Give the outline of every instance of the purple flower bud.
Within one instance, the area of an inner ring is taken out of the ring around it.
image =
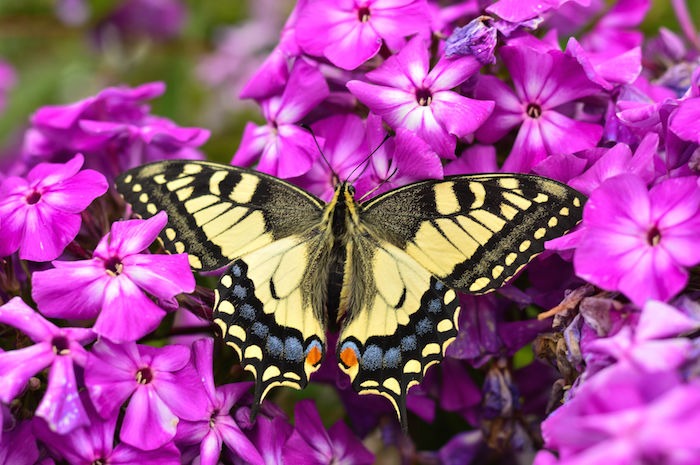
[[[496,62],[494,51],[497,43],[497,30],[491,23],[492,19],[487,16],[482,16],[473,20],[465,26],[456,28],[446,41],[445,55],[448,57],[459,56],[472,55],[482,64],[491,64]]]

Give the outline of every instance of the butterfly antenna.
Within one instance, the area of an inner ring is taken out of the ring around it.
[[[347,179],[351,184],[354,184],[361,175],[365,172],[369,165],[369,161],[374,154],[379,150],[385,142],[389,139],[390,135],[386,134],[384,138],[372,152],[359,164],[355,167],[348,176]],[[351,181],[349,181],[355,171],[361,166],[364,165],[363,169],[359,172],[357,176]]]
[[[358,201],[358,202],[362,202],[366,198],[371,195],[378,190],[385,184],[390,181],[393,176],[397,173],[398,169],[399,168],[394,168],[390,175],[385,179],[380,182],[379,184],[369,191],[362,196]]]
[[[333,168],[323,152],[313,130],[309,125],[305,124],[301,124],[301,127],[310,132],[315,143],[322,158],[328,167],[332,174],[333,184],[338,184],[340,179],[338,175]]]

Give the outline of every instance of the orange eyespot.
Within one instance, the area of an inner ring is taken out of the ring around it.
[[[341,351],[340,356],[340,360],[348,367],[352,367],[358,364],[357,354],[352,348],[347,347]]]
[[[311,365],[313,366],[320,362],[322,358],[322,353],[320,349],[316,346],[313,346],[309,351],[307,354],[306,358],[306,362]]]

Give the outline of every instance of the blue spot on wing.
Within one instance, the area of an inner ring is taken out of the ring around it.
[[[233,289],[232,291],[233,295],[239,299],[244,300],[247,296],[247,289],[239,284],[236,284]]]
[[[249,303],[245,303],[239,307],[238,310],[240,316],[245,319],[250,321],[254,320],[256,315],[255,310]]]
[[[270,336],[267,340],[266,346],[266,350],[271,356],[279,358],[282,354],[284,350],[284,345],[281,339],[275,336]]]
[[[301,342],[297,338],[293,337],[289,337],[285,339],[284,348],[284,357],[287,361],[294,362],[299,362],[304,358],[304,353],[303,348]]]
[[[429,333],[433,331],[433,324],[429,318],[427,317],[426,317],[422,319],[416,324],[416,333],[420,336],[422,336]]]
[[[401,339],[400,347],[402,351],[406,351],[404,352],[415,350],[417,346],[417,340],[416,336],[412,335],[408,336],[406,336]]]
[[[382,367],[383,359],[382,349],[376,345],[369,345],[365,350],[361,360],[361,364],[364,369],[371,370],[376,370]]]
[[[401,360],[401,352],[397,347],[393,347],[388,349],[384,355],[384,366],[388,368],[396,368],[400,366]]]

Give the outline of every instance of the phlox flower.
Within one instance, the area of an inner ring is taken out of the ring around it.
[[[648,191],[644,182],[637,175],[623,174],[606,180],[592,194],[584,209],[584,225],[583,236],[574,256],[574,263],[577,275],[605,289],[621,291],[636,304],[642,306],[648,299],[669,300],[685,286],[688,275],[686,268],[700,263],[700,250],[697,233],[700,229],[700,188],[695,177],[672,178],[661,182]]]
[[[25,178],[12,176],[5,179],[0,186],[0,256],[7,256],[18,250],[21,259],[36,261],[48,261],[57,258],[78,233],[81,225],[81,212],[86,209],[93,200],[106,192],[108,187],[105,177],[95,170],[80,170],[84,160],[83,155],[77,155],[64,164],[42,163],[34,167]]]
[[[261,101],[262,110],[267,123],[261,127],[251,122],[246,125],[240,145],[233,157],[232,165],[250,166],[257,162],[256,170],[284,178],[298,176],[309,170],[318,155],[318,149],[310,133],[296,124],[328,96],[329,90],[324,78],[318,69],[300,59],[295,62],[286,86],[282,94]]]
[[[181,463],[180,454],[174,443],[169,442],[154,450],[142,450],[123,442],[115,445],[114,440],[118,417],[117,413],[104,420],[92,406],[85,390],[82,396],[86,407],[89,424],[76,429],[65,435],[51,431],[41,419],[34,419],[33,424],[33,431],[45,446],[51,451],[52,455],[60,458],[73,465],[113,464],[118,465],[139,465],[143,464],[162,465],[177,465]]]
[[[95,335],[90,329],[58,327],[46,320],[38,313],[24,303],[19,297],[15,297],[0,308],[0,323],[17,328],[29,337],[35,344],[24,348],[0,353],[0,400],[7,405],[20,394],[32,376],[49,367],[48,380],[46,391],[35,413],[46,420],[50,429],[61,434],[67,433],[81,425],[86,425],[88,421],[84,408],[79,398],[74,366],[84,367],[87,360],[87,352],[82,346],[94,340]]]
[[[192,346],[194,365],[200,377],[207,404],[206,409],[202,411],[200,417],[195,421],[182,420],[178,425],[176,439],[178,443],[186,445],[194,444],[199,446],[199,464],[204,465],[217,465],[224,444],[250,465],[260,465],[264,463],[260,454],[252,443],[243,433],[231,414],[233,407],[250,388],[251,383],[236,383],[215,387],[212,369],[213,355],[213,340],[208,338],[195,341]]]
[[[426,21],[428,14],[428,8],[425,0],[310,0],[300,12],[296,28],[296,39],[302,50],[311,55],[323,56],[336,66],[348,70],[354,69],[377,54],[384,42],[392,51],[401,47],[404,38],[420,32],[427,32]]]
[[[684,384],[674,372],[670,371],[651,374],[635,370],[628,365],[600,372],[581,386],[575,397],[553,412],[541,425],[546,447],[558,451],[561,465],[581,465],[599,463],[622,465],[631,465],[643,463],[661,463],[671,465],[683,465],[695,463],[700,451],[700,445],[697,440],[697,432],[700,428],[700,385],[697,381]],[[537,464],[557,463],[549,457],[538,458]]]
[[[600,88],[591,82],[575,59],[558,50],[542,50],[523,45],[510,45],[500,48],[501,57],[512,78],[515,92],[494,76],[481,76],[475,91],[476,98],[495,100],[496,108],[488,120],[476,133],[478,139],[487,143],[492,143],[500,139],[512,129],[519,126],[519,130],[511,152],[503,167],[505,171],[526,172],[548,156],[560,153],[570,153],[590,148],[596,145],[602,134],[602,127],[597,124],[574,120],[560,111],[561,106],[598,92]]]
[[[700,321],[696,321],[676,308],[661,302],[651,300],[646,303],[638,321],[635,325],[627,324],[611,337],[596,339],[586,346],[586,352],[606,355],[616,363],[628,363],[639,369],[654,372],[676,369],[690,358],[693,345],[690,339],[677,337],[679,334],[700,328]]]
[[[191,352],[188,346],[174,345],[158,348],[132,343],[117,344],[101,339],[93,347],[89,355],[85,372],[85,383],[94,406],[103,418],[108,419],[116,415],[119,408],[129,398],[119,436],[122,441],[143,450],[157,449],[174,439],[179,419],[198,420],[206,407],[206,396],[202,391],[200,378],[190,361]]]
[[[347,83],[348,89],[373,112],[379,115],[394,129],[403,128],[413,131],[426,142],[442,157],[453,158],[457,139],[464,138],[473,133],[486,119],[493,109],[494,103],[490,101],[474,100],[451,91],[479,70],[481,64],[471,55],[452,58],[442,57],[431,71],[429,64],[429,50],[424,40],[419,36],[412,39],[395,55],[389,58],[378,68],[365,74],[368,82],[352,80]]]
[[[180,127],[168,119],[150,115],[150,107],[144,102],[162,94],[166,88],[162,82],[152,82],[134,88],[120,87],[106,88],[96,95],[67,105],[44,106],[32,115],[30,127],[25,134],[22,149],[23,155],[30,165],[40,161],[61,160],[78,152],[85,154],[88,167],[94,168],[111,178],[124,170],[146,162],[170,158],[203,158],[202,154],[196,149],[209,138],[209,130]]]
[[[39,450],[37,446],[36,438],[32,432],[32,421],[23,421],[10,430],[3,433],[2,441],[0,441],[0,465],[36,465],[39,458]]]
[[[284,463],[302,463],[312,465],[323,465],[331,463],[346,465],[368,465],[374,463],[374,457],[343,421],[339,421],[328,430],[324,426],[312,400],[302,400],[295,405],[295,429],[285,445],[284,456]]]
[[[94,251],[92,260],[52,262],[55,268],[34,273],[32,295],[42,313],[49,317],[73,319],[86,319],[97,318],[93,328],[96,333],[117,342],[137,340],[157,327],[166,312],[149,298],[146,293],[167,301],[181,292],[193,292],[195,283],[186,254],[165,255],[159,254],[141,254],[155,239],[167,222],[167,216],[163,211],[148,220],[115,221],[109,234],[102,238]]]

